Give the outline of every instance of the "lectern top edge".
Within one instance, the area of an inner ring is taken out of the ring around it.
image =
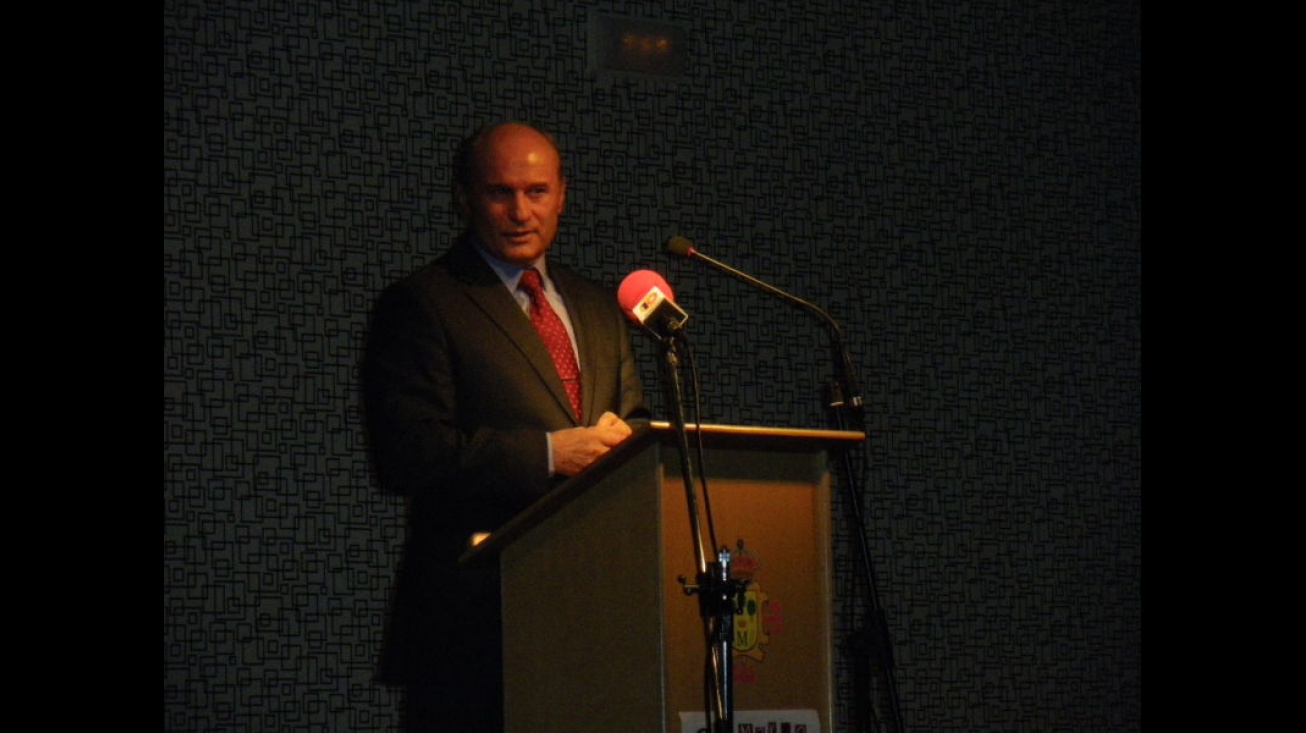
[[[720,437],[739,437],[777,439],[792,439],[800,441],[814,440],[832,447],[859,442],[865,439],[865,433],[857,431],[841,431],[821,429],[786,428],[713,424],[703,424],[701,429],[705,438]],[[668,421],[651,421],[648,427],[657,432],[671,431],[672,427]],[[686,427],[691,433],[700,430],[700,426],[690,422]]]
[[[474,547],[469,548],[460,558],[461,563],[479,562],[494,558],[504,548],[566,504],[573,498],[599,482],[629,458],[652,443],[671,441],[676,433],[668,421],[652,421],[637,428],[632,436],[579,474],[562,483]],[[849,431],[708,424],[690,424],[685,427],[692,434],[701,430],[705,445],[724,448],[740,446],[779,452],[793,452],[846,449],[866,439],[865,433]]]

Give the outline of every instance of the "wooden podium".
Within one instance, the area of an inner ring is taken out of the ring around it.
[[[654,423],[521,514],[467,554],[465,562],[499,561],[502,583],[506,730],[510,733],[545,731],[653,731],[680,733],[680,712],[703,711],[705,644],[697,597],[685,595],[678,576],[694,581],[696,566],[675,431],[664,423]],[[745,611],[735,619],[734,710],[816,710],[824,732],[833,730],[829,452],[853,446],[864,438],[863,433],[704,425],[702,429],[711,502],[718,542],[732,550],[734,575],[750,578]],[[702,493],[699,502],[703,533],[708,530]]]

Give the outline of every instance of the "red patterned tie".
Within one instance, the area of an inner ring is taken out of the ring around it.
[[[580,372],[572,344],[565,327],[560,318],[550,305],[542,289],[541,276],[535,268],[524,270],[518,285],[527,293],[531,301],[530,310],[530,320],[541,336],[549,351],[558,374],[562,381],[569,397],[575,416],[581,420],[581,383]]]

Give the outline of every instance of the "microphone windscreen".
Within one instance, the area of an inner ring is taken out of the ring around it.
[[[666,248],[670,253],[682,256],[691,257],[695,254],[695,249],[693,243],[684,237],[680,236],[673,236],[666,242]]]
[[[666,299],[674,302],[674,295],[663,277],[653,270],[639,270],[629,274],[618,287],[617,298],[622,309],[632,321],[641,322],[636,315],[636,310],[650,293],[658,289]]]

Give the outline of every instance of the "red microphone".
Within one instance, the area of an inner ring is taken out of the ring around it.
[[[627,317],[660,338],[676,335],[683,327],[689,315],[674,302],[674,296],[670,287],[662,276],[651,270],[639,270],[629,274],[623,281],[618,290],[617,299]]]

